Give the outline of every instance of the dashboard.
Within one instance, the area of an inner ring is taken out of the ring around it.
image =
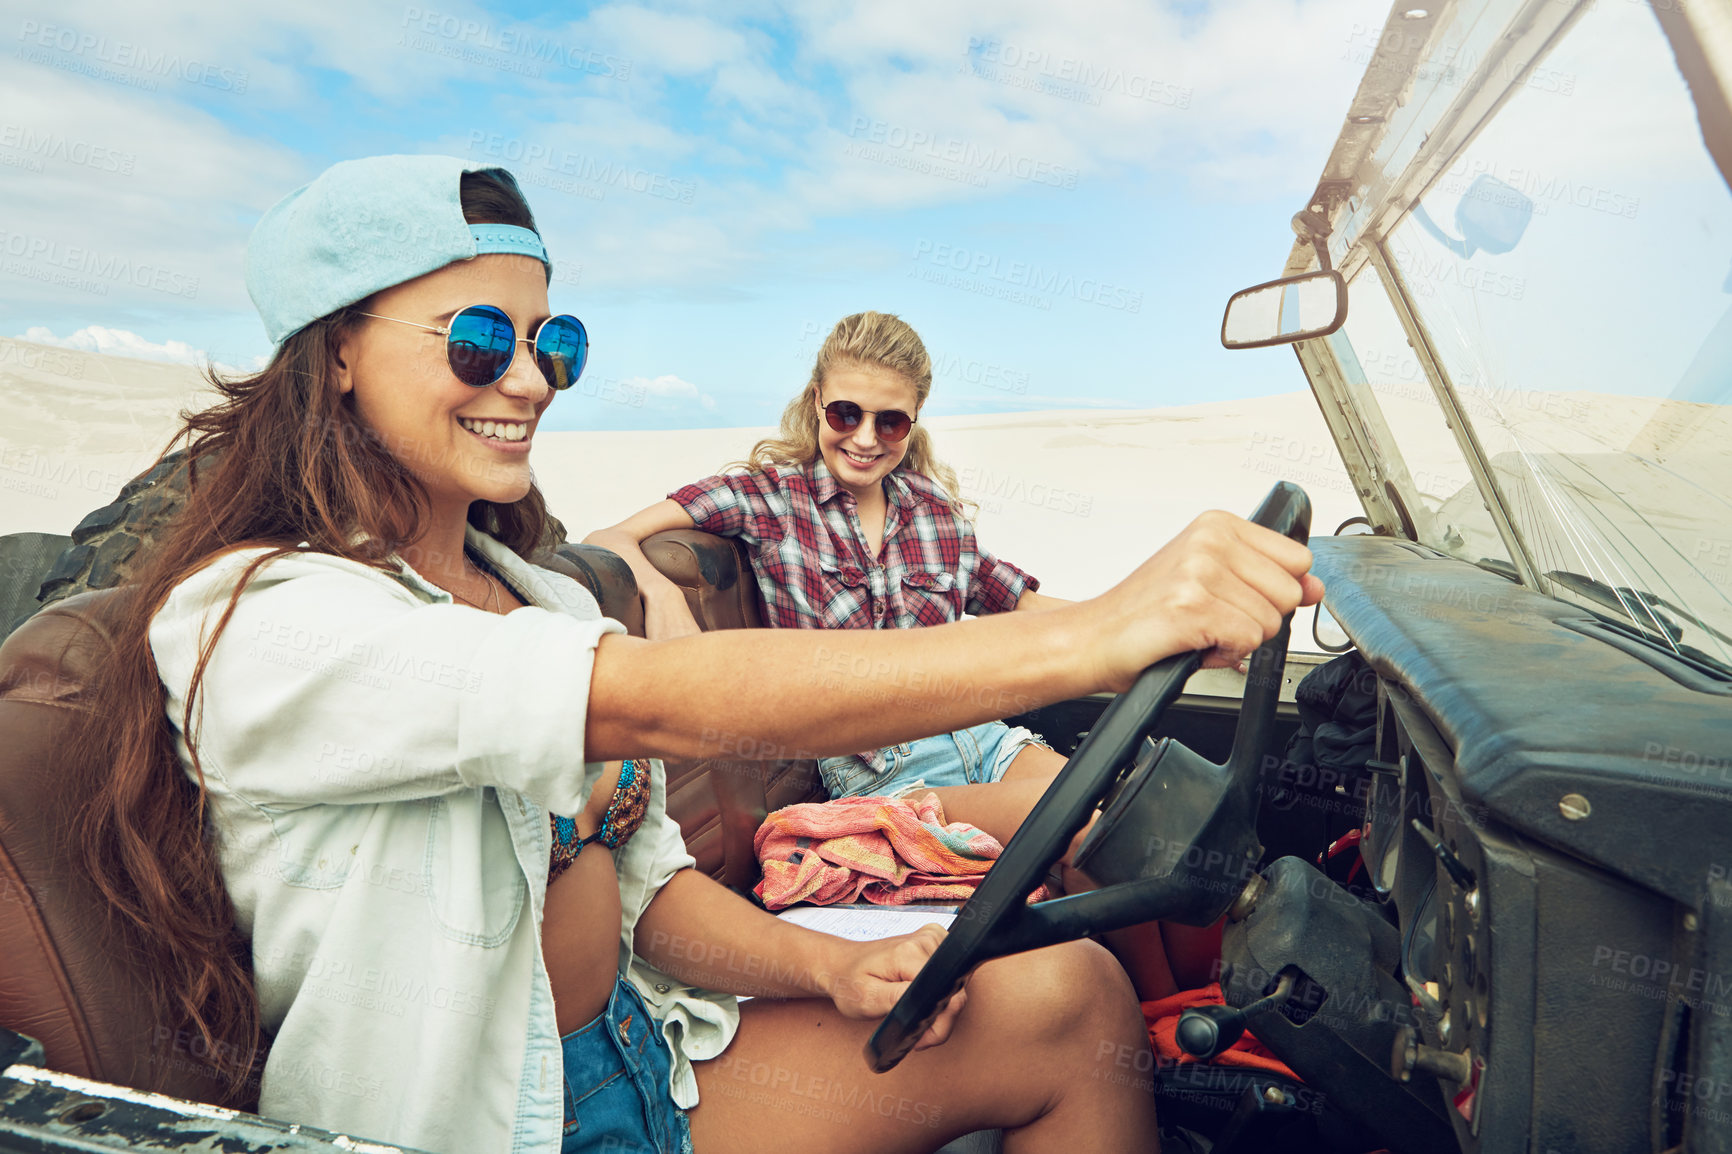
[[[1312,540],[1317,572],[1329,587],[1328,606],[1377,678],[1376,746],[1362,788],[1361,848],[1373,901],[1350,897],[1307,864],[1288,857],[1268,868],[1269,892],[1242,924],[1228,927],[1227,964],[1274,975],[1295,968],[1317,989],[1322,1009],[1304,1022],[1258,1026],[1259,1037],[1296,1070],[1377,1127],[1379,1118],[1410,1109],[1410,1123],[1381,1130],[1393,1150],[1613,1152],[1728,1149],[1732,1137],[1732,886],[1732,780],[1719,781],[1691,766],[1732,765],[1732,698],[1667,669],[1664,655],[1634,654],[1583,629],[1582,610],[1411,542],[1364,536]],[[1728,1087],[1723,1105],[1701,1094],[1704,1087]]]
[[[1446,1069],[1461,1076],[1446,1079],[1451,1106],[1473,1136],[1479,1130],[1482,1080],[1492,1044],[1490,910],[1480,879],[1489,872],[1478,835],[1487,830],[1487,816],[1460,797],[1449,774],[1454,758],[1436,730],[1396,683],[1380,681],[1376,755],[1368,765],[1365,820],[1359,847],[1374,891],[1395,910],[1400,944],[1400,973],[1414,1001],[1424,1036],[1415,1040],[1460,1060]]]

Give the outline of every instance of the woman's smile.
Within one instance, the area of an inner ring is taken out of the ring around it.
[[[527,453],[530,448],[534,422],[525,420],[487,419],[458,416],[457,420],[460,426],[472,435],[492,448],[511,453]]]

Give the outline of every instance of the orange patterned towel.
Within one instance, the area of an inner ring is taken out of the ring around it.
[[[778,910],[802,901],[819,905],[863,901],[894,906],[924,899],[966,901],[1003,849],[991,835],[966,823],[946,823],[939,797],[930,791],[917,803],[883,797],[849,797],[825,803],[796,804],[772,813],[758,829],[754,844],[764,875],[754,891],[768,910]],[[1043,885],[1029,900],[1040,900],[1046,891]]]
[[[1225,1004],[1218,981],[1197,989],[1180,992],[1161,999],[1142,1003],[1142,1012],[1149,1029],[1151,1043],[1157,1058],[1162,1064],[1194,1062],[1198,1061],[1180,1048],[1176,1040],[1177,1023],[1185,1008],[1209,1004]],[[1297,1076],[1247,1031],[1239,1040],[1213,1060],[1214,1064],[1255,1068],[1299,1081]]]

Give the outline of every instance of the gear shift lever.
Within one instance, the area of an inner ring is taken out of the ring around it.
[[[1202,1061],[1212,1060],[1234,1044],[1243,1035],[1249,1016],[1273,1009],[1286,1001],[1294,987],[1294,975],[1290,972],[1281,976],[1275,990],[1268,996],[1241,1009],[1220,1005],[1208,1005],[1186,1009],[1182,1014],[1175,1033],[1177,1043],[1185,1052]]]

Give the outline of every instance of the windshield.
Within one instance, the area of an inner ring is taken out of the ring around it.
[[[1593,5],[1544,62],[1547,84],[1525,83],[1389,234],[1385,249],[1485,452],[1516,533],[1553,594],[1635,627],[1674,650],[1732,668],[1732,197],[1704,145],[1691,97],[1654,16],[1643,4]],[[1469,546],[1479,546],[1486,524],[1470,515],[1480,496],[1468,482],[1453,504],[1463,515],[1425,518],[1421,537],[1459,556],[1474,552],[1441,536],[1470,524]],[[1434,489],[1430,500],[1446,511],[1453,500]]]
[[[1366,263],[1350,283],[1348,321],[1330,340],[1341,372],[1362,411],[1375,404],[1388,437],[1377,439],[1377,456],[1397,493],[1406,494],[1403,510],[1419,541],[1471,562],[1509,566],[1508,554],[1421,364],[1404,331],[1376,268]]]

